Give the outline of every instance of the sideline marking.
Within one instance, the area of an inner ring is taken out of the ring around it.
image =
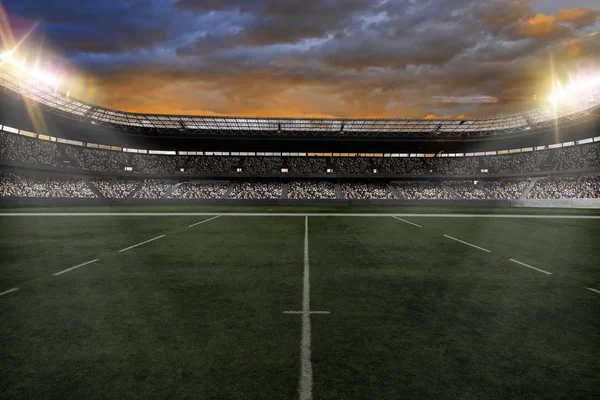
[[[285,311],[282,313],[287,314],[305,314],[305,312],[303,311]],[[330,312],[328,311],[310,311],[307,313],[312,314],[330,314]]]
[[[599,215],[547,215],[525,214],[427,214],[417,213],[413,214],[405,213],[313,213],[221,213],[162,213],[158,212],[152,213],[145,213],[141,212],[137,213],[4,213],[0,212],[0,217],[76,217],[139,216],[214,216],[218,215],[235,216],[258,216],[262,217],[269,216],[287,216],[292,217],[307,216],[316,217],[320,216],[329,217],[343,216],[352,217],[388,217],[392,216],[405,217],[460,218],[512,218],[517,219],[521,218],[526,219],[600,219]]]
[[[131,249],[142,245],[159,239],[166,236],[167,235],[162,235],[152,239],[142,242],[132,246],[126,248],[118,251],[119,252],[123,252],[127,251]]]
[[[311,332],[310,309],[310,292],[309,269],[309,251],[308,228],[308,216],[305,216],[304,258],[304,275],[302,317],[301,361],[301,370],[299,386],[299,396],[300,400],[308,400],[312,399],[313,374],[311,360]]]
[[[538,271],[549,275],[551,275],[553,274],[547,271],[543,270],[542,270],[532,266],[519,261],[514,259],[510,259],[510,261],[521,265]]]
[[[422,226],[417,224],[403,219],[396,216],[393,216],[393,218],[394,218],[408,224],[415,226],[419,228],[422,228]]]
[[[188,226],[190,227],[189,228],[196,226],[203,223],[208,222],[215,219],[219,218],[222,215],[219,215],[212,218],[207,219],[193,224]]]
[[[6,291],[0,293],[0,296],[8,294],[16,291],[20,289],[16,288],[13,288],[11,289],[10,289]]]
[[[599,290],[592,288],[587,287],[585,288],[596,293],[600,294],[600,290]]]
[[[65,273],[70,271],[95,262],[99,261],[99,259],[95,259],[78,265],[67,269],[54,274],[52,275],[57,276],[58,276]]]
[[[491,251],[489,250],[475,245],[461,240],[444,234],[443,236],[445,237],[456,241],[467,245],[478,249],[486,252],[491,253]]]

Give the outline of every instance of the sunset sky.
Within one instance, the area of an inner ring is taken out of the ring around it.
[[[89,79],[86,100],[120,110],[159,113],[260,116],[413,117],[458,115],[481,116],[505,114],[538,107],[548,94],[552,69],[563,80],[568,72],[600,70],[600,0],[188,0],[2,0],[6,13],[2,25],[10,24],[17,39],[34,26],[34,30],[25,43],[30,48],[43,48]]]

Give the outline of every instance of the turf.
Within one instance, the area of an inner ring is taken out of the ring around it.
[[[191,228],[187,226],[209,217],[0,217],[0,292],[17,286],[20,290],[0,297],[0,399],[70,399],[95,398],[160,399],[288,399],[297,397],[302,317],[282,313],[302,309],[304,217],[224,217]],[[309,217],[311,309],[328,311],[332,314],[312,316],[312,355],[315,399],[433,399],[533,399],[592,398],[600,393],[600,295],[584,288],[600,288],[600,220],[576,220],[449,218],[405,218],[424,227],[420,229],[388,217]],[[443,237],[444,233],[491,250],[490,254]],[[97,257],[100,261],[58,276],[52,274]],[[122,253],[117,251],[165,233],[166,237]],[[553,273],[546,275],[510,262],[510,257]],[[435,208],[430,212],[466,212]],[[190,207],[183,211],[214,212]],[[340,211],[319,207],[317,212]],[[249,211],[235,206],[231,212]],[[291,212],[286,206],[273,211]],[[299,207],[294,212],[314,212]],[[384,212],[407,212],[387,208]],[[149,210],[126,208],[128,212]]]

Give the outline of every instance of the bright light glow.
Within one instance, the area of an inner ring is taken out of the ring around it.
[[[27,68],[25,65],[25,57],[21,63],[17,62],[14,56],[14,48],[13,50],[1,53],[0,58],[26,74],[35,80],[43,83],[55,89],[56,90],[61,83],[59,77],[48,73],[44,71],[40,71],[37,64],[32,68]]]
[[[553,82],[553,90],[551,94],[547,99],[552,106],[556,108],[557,106],[584,102],[597,96],[598,91],[600,88],[600,76],[591,76],[581,75],[571,79],[568,85],[564,86],[557,80]]]

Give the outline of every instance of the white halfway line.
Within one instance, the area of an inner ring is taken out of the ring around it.
[[[58,276],[65,273],[70,271],[95,262],[99,261],[99,259],[95,259],[78,265],[67,269],[54,274],[52,275],[57,276]]]
[[[127,251],[131,249],[142,245],[159,239],[166,236],[167,235],[162,235],[154,238],[140,243],[123,249],[118,251],[119,252],[123,252]]]
[[[0,293],[0,296],[8,294],[12,292],[14,292],[20,289],[16,288],[13,288],[11,289],[10,289],[6,291]]]
[[[519,261],[514,259],[511,259],[509,260],[520,265],[530,268],[546,274],[551,275],[552,273],[537,268]]]
[[[587,287],[586,289],[587,289],[596,293],[600,294],[600,290],[599,290],[592,288]]]
[[[423,227],[417,224],[403,219],[395,216],[392,218],[394,218],[408,224],[418,227],[418,228],[422,228]]]
[[[445,237],[456,241],[467,245],[478,249],[486,252],[491,253],[491,251],[489,250],[475,245],[461,240],[447,235],[442,235]]]
[[[304,258],[303,300],[302,311],[302,332],[300,358],[301,369],[299,385],[299,396],[300,400],[311,400],[312,396],[313,374],[311,360],[311,332],[310,309],[310,293],[309,270],[309,252],[308,229],[308,216],[305,216]]]
[[[303,311],[285,311],[282,313],[287,314],[305,314],[305,312]],[[312,314],[330,314],[330,312],[328,311],[310,311],[307,313]]]
[[[212,218],[207,219],[193,224],[188,226],[190,227],[190,228],[204,223],[215,219],[220,217],[222,215],[219,215]]]

